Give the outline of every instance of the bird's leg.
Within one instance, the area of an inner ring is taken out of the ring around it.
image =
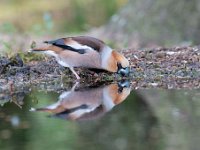
[[[71,89],[71,91],[75,91],[75,89],[79,83],[80,82],[76,82]]]
[[[70,69],[79,81],[80,78],[78,74],[77,74],[73,68],[74,67],[70,67]]]

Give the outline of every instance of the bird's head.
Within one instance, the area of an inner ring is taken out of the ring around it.
[[[129,62],[123,55],[115,51],[112,52],[112,53],[114,60],[113,62],[115,63],[114,66],[115,71],[116,73],[121,75],[122,76],[129,76],[130,71],[130,67]]]
[[[128,96],[129,95],[131,90],[130,83],[128,80],[123,80],[125,81],[121,81],[117,83],[111,84],[105,88],[107,89],[103,91],[105,92],[103,93],[107,93],[114,103],[115,105],[119,104],[125,100]]]

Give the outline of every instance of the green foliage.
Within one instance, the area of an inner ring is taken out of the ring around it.
[[[1,24],[0,25],[0,31],[4,33],[13,33],[17,31],[17,30],[14,24],[13,24],[9,22],[5,22]]]
[[[12,33],[15,32],[26,32],[33,33],[39,35],[50,34],[54,34],[58,32],[62,32],[68,33],[84,31],[91,28],[93,26],[99,26],[105,23],[127,0],[95,0],[97,1],[89,0],[71,0],[67,1],[63,0],[59,0],[59,2],[55,1],[51,1],[41,0],[36,3],[32,0],[28,1],[22,0],[15,0],[11,1],[4,1],[0,6],[0,20],[2,24],[0,22],[0,32]]]
[[[11,53],[12,53],[12,48],[10,43],[9,42],[1,41],[0,40],[0,44],[3,45],[3,49],[1,53],[0,54],[7,55]]]
[[[27,63],[31,61],[38,61],[46,59],[45,58],[45,56],[40,54],[32,53],[25,53],[22,52],[18,53],[20,57],[23,61],[25,63]]]

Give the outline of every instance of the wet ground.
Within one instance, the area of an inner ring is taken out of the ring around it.
[[[171,89],[172,88],[199,88],[200,78],[200,50],[198,46],[194,47],[185,47],[165,48],[161,48],[145,50],[124,50],[123,52],[125,56],[129,59],[131,67],[131,73],[129,79],[132,83],[135,88],[150,88],[154,87]],[[0,91],[13,89],[17,89],[22,87],[39,86],[44,83],[49,82],[50,87],[58,82],[60,86],[62,82],[74,82],[75,78],[68,69],[61,66],[57,64],[53,58],[49,58],[39,55],[35,55],[28,53],[22,54],[17,54],[10,58],[4,57],[0,57]],[[112,74],[106,73],[96,73],[92,71],[85,69],[78,68],[77,71],[82,78],[80,82],[87,84],[105,81],[112,81],[121,80],[121,78]]]

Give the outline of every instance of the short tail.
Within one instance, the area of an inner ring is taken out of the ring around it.
[[[39,111],[47,112],[51,112],[51,109],[45,108],[32,108],[28,111],[34,112]]]
[[[39,48],[34,48],[29,50],[29,52],[41,52],[49,50],[49,47],[37,47]]]

